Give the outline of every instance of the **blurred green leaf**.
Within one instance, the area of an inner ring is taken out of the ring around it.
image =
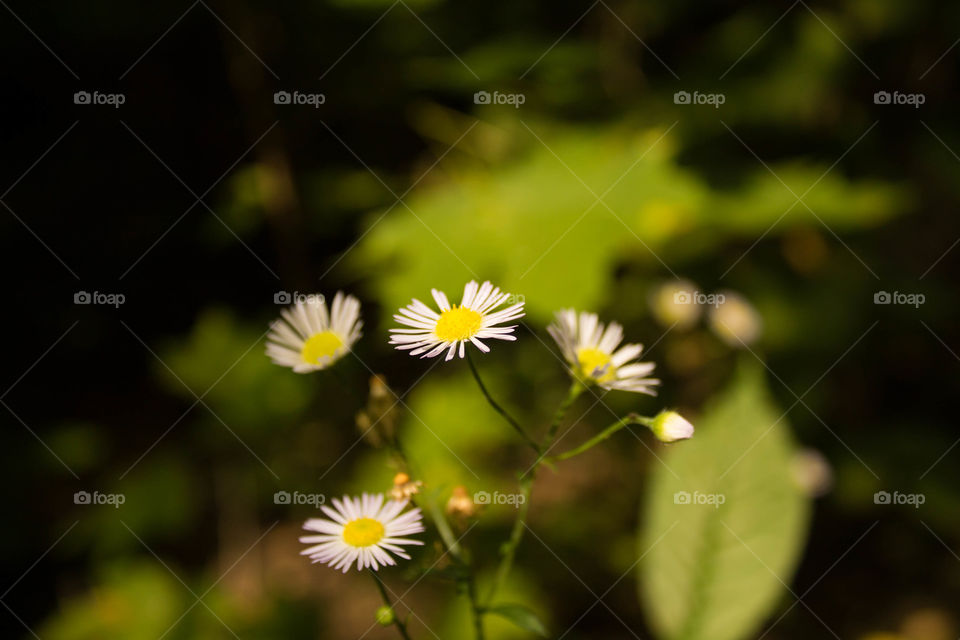
[[[486,611],[491,614],[500,616],[508,620],[520,628],[547,638],[549,634],[545,626],[535,613],[525,606],[517,604],[503,604],[489,607]]]
[[[660,638],[692,640],[735,640],[748,637],[769,612],[791,578],[805,539],[809,514],[809,501],[791,478],[789,462],[795,447],[779,410],[769,400],[760,367],[744,366],[729,388],[698,421],[694,439],[672,447],[654,475],[640,535],[640,553],[645,554],[640,568],[641,598]]]
[[[171,626],[186,609],[189,604],[186,600],[188,593],[172,574],[151,559],[143,562],[113,565],[103,570],[102,578],[95,587],[88,592],[67,601],[40,629],[40,637],[51,640],[99,640],[105,638],[120,640],[154,640],[169,631]]]
[[[530,317],[544,319],[560,307],[596,308],[606,301],[609,274],[624,260],[633,260],[659,272],[662,260],[677,269],[724,244],[768,232],[781,233],[799,225],[817,224],[816,219],[842,230],[873,227],[902,208],[906,197],[898,188],[874,181],[852,182],[835,173],[824,174],[829,167],[795,160],[771,165],[786,186],[759,164],[744,174],[742,184],[730,189],[717,189],[675,160],[676,132],[668,125],[643,129],[625,125],[600,128],[567,128],[534,121],[500,122],[520,144],[512,159],[485,164],[479,159],[448,161],[443,173],[448,177],[418,187],[405,199],[410,207],[396,207],[376,222],[347,259],[353,269],[368,272],[386,313],[409,302],[411,296],[428,300],[430,287],[445,289],[453,301],[459,298],[463,283],[473,277],[494,280],[506,290],[525,295]],[[817,218],[790,193],[805,194],[805,199]],[[462,141],[469,148],[473,132]]]
[[[311,380],[304,376],[291,375],[289,370],[275,365],[264,355],[266,327],[254,328],[241,324],[227,312],[215,308],[204,312],[198,319],[189,338],[172,344],[160,352],[165,365],[157,364],[158,374],[169,389],[192,403],[199,395],[227,425],[257,430],[276,422],[281,423],[302,411],[309,401]]]

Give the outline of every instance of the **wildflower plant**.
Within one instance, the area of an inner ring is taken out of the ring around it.
[[[386,493],[365,493],[358,497],[346,496],[322,507],[325,518],[311,518],[302,525],[308,533],[299,540],[309,546],[300,553],[344,573],[353,569],[370,572],[385,604],[374,614],[382,626],[394,626],[402,638],[411,639],[406,620],[396,612],[378,570],[411,559],[408,548],[424,545],[425,513],[452,564],[451,572],[459,592],[469,600],[474,637],[484,640],[484,617],[491,615],[501,616],[528,631],[547,636],[546,628],[535,613],[520,605],[500,602],[497,597],[510,576],[525,531],[534,480],[541,466],[554,467],[599,445],[629,425],[645,425],[661,442],[670,443],[693,437],[694,426],[676,412],[665,410],[652,417],[631,413],[619,419],[577,447],[554,453],[559,426],[578,397],[592,387],[654,395],[661,381],[649,377],[656,365],[638,361],[644,347],[634,343],[623,344],[624,328],[614,321],[604,325],[596,314],[568,309],[557,312],[555,322],[547,327],[568,367],[572,385],[544,431],[527,428],[490,393],[473,359],[473,349],[490,354],[489,340],[516,341],[516,324],[506,324],[524,317],[524,303],[491,283],[470,281],[465,286],[459,304],[451,304],[443,291],[431,290],[438,311],[416,299],[393,315],[399,326],[390,329],[389,343],[397,349],[422,358],[464,359],[485,401],[508,423],[535,458],[518,471],[517,511],[507,538],[501,545],[499,563],[486,590],[481,594],[476,578],[478,568],[470,551],[469,521],[483,517],[482,509],[463,486],[456,486],[442,509],[428,478],[416,477],[417,462],[407,458],[394,427],[396,409],[384,380],[376,375],[371,381],[369,406],[357,414],[357,424],[370,445],[388,448],[400,469]],[[302,374],[333,366],[359,339],[359,301],[338,293],[329,315],[321,297],[298,304],[282,313],[285,323],[274,324],[267,353],[278,364]],[[542,438],[531,435],[543,431]]]

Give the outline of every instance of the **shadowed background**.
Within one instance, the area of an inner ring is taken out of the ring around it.
[[[745,637],[955,638],[960,580],[955,412],[960,348],[955,300],[959,137],[955,114],[960,9],[947,3],[880,4],[857,0],[825,3],[490,3],[429,1],[248,2],[35,4],[8,0],[0,10],[3,50],[2,250],[9,328],[2,390],[6,504],[0,625],[6,637],[85,638],[388,638],[394,631],[371,626],[378,599],[366,576],[341,575],[297,557],[299,525],[315,508],[274,503],[275,491],[336,494],[388,488],[393,471],[353,426],[372,374],[382,374],[401,397],[398,427],[440,495],[459,482],[473,490],[512,491],[512,471],[528,457],[478,395],[462,362],[433,364],[393,352],[386,343],[392,310],[438,286],[455,298],[464,281],[489,279],[526,299],[528,313],[516,344],[500,344],[478,362],[496,392],[530,424],[542,427],[567,383],[544,326],[562,305],[591,309],[624,323],[629,340],[644,342],[664,382],[658,400],[614,393],[576,405],[563,445],[572,447],[626,411],[678,407],[695,420],[748,368],[770,396],[770,416],[795,444],[820,451],[833,470],[833,490],[810,504],[809,524],[797,525],[779,590]],[[509,595],[534,606],[565,638],[660,636],[659,614],[632,567],[657,511],[645,507],[666,449],[640,431],[542,475]],[[262,348],[278,292],[333,293],[343,288],[362,299],[365,337],[336,370],[302,377],[268,363]],[[650,300],[660,283],[686,277],[703,293],[738,290],[763,317],[762,337],[747,349],[718,340],[703,320],[686,329],[657,316]],[[464,604],[428,578],[406,595],[417,637],[460,637]],[[509,524],[510,509],[490,508],[470,536],[489,567]],[[77,490],[125,496],[121,506],[74,504]],[[923,506],[875,504],[876,491],[924,495]],[[923,294],[923,305],[874,304],[877,292]],[[123,295],[121,306],[74,304],[77,292]],[[81,92],[123,95],[122,106],[74,103]],[[323,105],[275,103],[277,92],[324,95]],[[881,91],[923,96],[923,105],[874,103]],[[683,104],[676,92],[723,95],[723,105]],[[523,104],[477,104],[476,92],[523,97]],[[508,624],[489,623],[491,637],[526,637]],[[777,512],[760,510],[750,522],[760,533]],[[399,569],[386,575],[399,595],[409,583]],[[729,460],[756,461],[744,443]]]

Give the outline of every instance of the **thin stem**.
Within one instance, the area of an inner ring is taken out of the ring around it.
[[[583,383],[578,380],[574,380],[571,386],[567,396],[555,413],[544,442],[541,444],[545,451],[550,445],[554,439],[561,423],[568,410],[579,396],[586,388]]]
[[[564,417],[577,398],[586,388],[581,381],[574,380],[566,397],[562,402],[555,413],[545,438],[537,447],[538,456],[529,470],[520,476],[519,487],[522,498],[517,508],[517,514],[511,529],[510,536],[502,548],[502,557],[489,592],[487,602],[489,606],[512,569],[518,547],[523,537],[536,471],[541,464],[550,462],[545,455],[553,441]]]
[[[525,441],[529,446],[539,453],[540,449],[538,444],[529,436],[526,433],[515,419],[506,412],[492,397],[481,379],[473,360],[469,348],[466,353],[469,367],[480,389],[491,407],[501,415]]]
[[[483,610],[479,603],[476,586],[476,582],[472,572],[467,579],[467,592],[471,605],[471,609],[475,632],[476,640],[484,640],[483,614]]]
[[[436,528],[447,549],[456,560],[463,561],[462,550],[452,530],[443,513],[432,496],[428,498],[425,498]]]
[[[643,424],[649,426],[653,419],[634,414],[630,414],[612,424],[579,446],[565,452],[554,457],[553,460],[558,461],[566,460],[582,453],[590,449],[608,439],[619,430],[630,424]]]
[[[396,627],[399,633],[404,640],[412,640],[406,628],[406,624],[402,621],[391,603],[386,587],[382,580],[375,570],[370,569],[369,572],[374,579],[385,605],[394,611],[394,619],[392,624]]]
[[[508,540],[502,547],[502,558],[487,597],[487,606],[491,605],[498,590],[505,581],[512,568],[517,549],[523,537],[526,519],[531,497],[533,481],[538,461],[530,471],[520,478],[520,494],[523,498],[517,506],[517,515],[514,521]]]

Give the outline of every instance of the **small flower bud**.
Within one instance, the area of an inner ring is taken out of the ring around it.
[[[680,440],[691,438],[694,433],[694,426],[679,414],[672,411],[663,411],[656,416],[650,425],[651,430],[657,438],[663,442],[668,443],[674,442]]]
[[[675,326],[681,330],[692,327],[699,320],[702,310],[697,286],[688,280],[680,279],[663,283],[650,295],[650,307],[656,320],[663,326]]]
[[[393,482],[393,486],[389,492],[392,499],[400,501],[407,500],[419,492],[422,485],[422,481],[411,481],[410,476],[406,473],[400,472],[395,475]]]
[[[383,605],[376,610],[375,616],[378,624],[385,627],[392,625],[396,620],[396,616],[394,610],[389,606]]]
[[[803,449],[794,455],[790,463],[790,470],[794,481],[809,497],[819,497],[829,492],[833,484],[833,472],[829,463],[820,452],[812,449]]]
[[[476,514],[477,508],[472,498],[468,493],[466,487],[459,485],[454,488],[446,506],[446,511],[448,515],[461,518],[467,518]]]
[[[710,309],[709,321],[712,329],[721,339],[734,348],[740,348],[750,345],[760,337],[762,326],[761,316],[745,297],[732,291],[724,291],[717,294],[718,304]]]
[[[373,375],[369,381],[369,391],[371,399],[377,400],[390,399],[391,393],[384,377],[380,375]]]

